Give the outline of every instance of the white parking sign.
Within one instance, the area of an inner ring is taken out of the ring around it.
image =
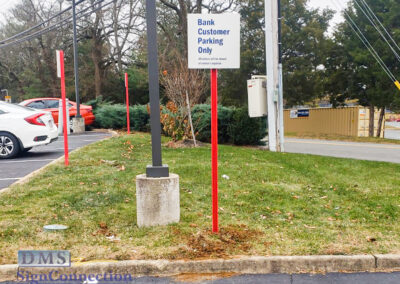
[[[240,68],[240,15],[236,13],[228,14],[188,14],[188,64],[190,69],[236,69]]]

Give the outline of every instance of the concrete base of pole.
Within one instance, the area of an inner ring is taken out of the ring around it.
[[[75,117],[73,118],[72,119],[72,129],[73,133],[77,134],[80,133],[84,133],[85,131],[85,125],[84,118],[82,117],[79,118]]]
[[[146,227],[171,224],[172,223],[176,223],[180,221],[180,203],[179,180],[179,176],[171,173],[169,177],[153,178],[148,177],[144,174],[136,176],[137,217],[137,223],[139,227]]]

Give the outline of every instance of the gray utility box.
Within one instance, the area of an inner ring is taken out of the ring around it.
[[[267,77],[259,75],[253,75],[251,79],[247,81],[248,97],[248,105],[249,117],[262,117],[267,116],[268,112],[267,103],[267,96],[266,83]]]

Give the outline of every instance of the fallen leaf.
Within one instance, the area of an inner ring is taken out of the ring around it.
[[[315,229],[317,228],[313,226],[309,226],[305,224],[304,224],[304,227],[310,229]]]

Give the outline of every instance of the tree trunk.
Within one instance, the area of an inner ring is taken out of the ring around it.
[[[101,66],[100,66],[102,58],[101,50],[101,46],[100,48],[97,39],[93,39],[93,47],[91,52],[91,56],[93,61],[94,67],[94,77],[95,95],[96,99],[100,97],[101,95],[101,88],[102,82],[101,84],[102,79],[101,72]]]
[[[377,135],[377,137],[381,137],[381,135],[384,117],[385,115],[385,107],[382,107],[380,113],[378,124]]]
[[[374,137],[374,124],[375,116],[374,118],[375,111],[375,107],[372,105],[370,105],[369,108],[369,137]]]
[[[188,110],[188,116],[190,124],[192,136],[194,142],[194,146],[197,147],[196,137],[195,136],[193,124],[192,119],[191,112],[191,108],[189,100],[188,92],[186,90],[186,99]]]

